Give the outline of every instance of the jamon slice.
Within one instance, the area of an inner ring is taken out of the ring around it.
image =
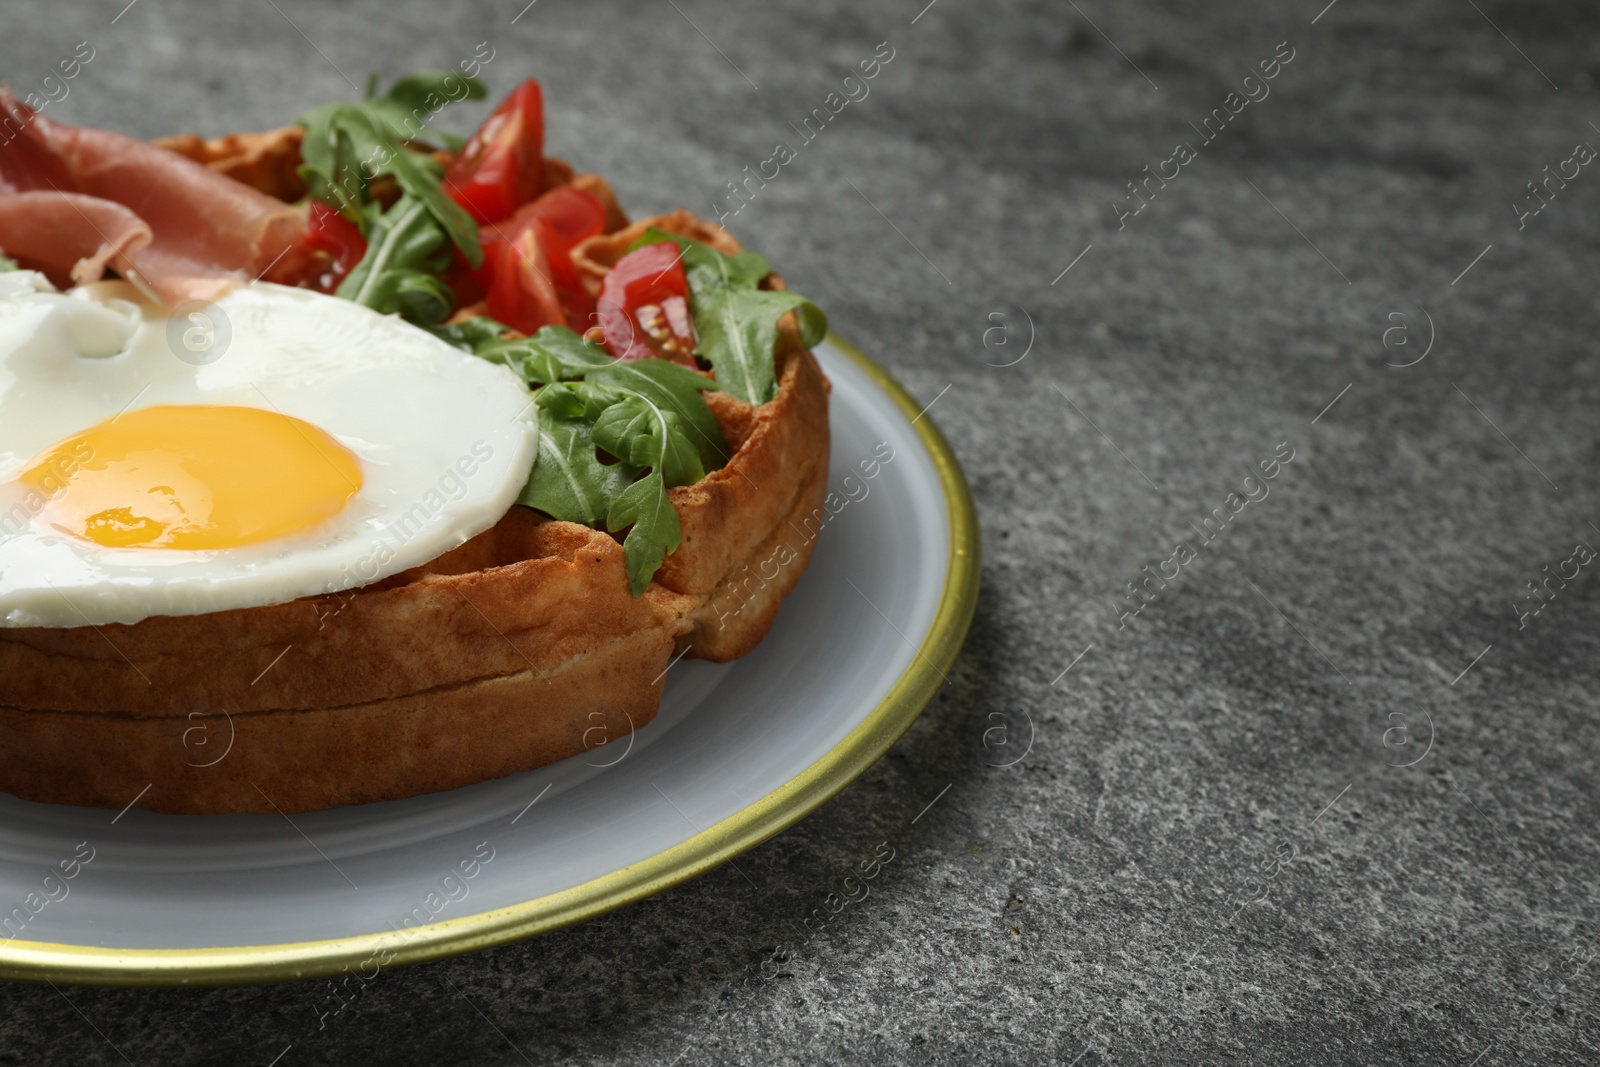
[[[30,192],[0,195],[0,249],[23,262],[41,265],[57,284],[63,284],[63,275],[70,274],[72,281],[97,280],[109,265],[126,275],[135,262],[134,253],[148,245],[152,236],[150,226],[131,210],[115,202],[74,193]]]
[[[268,279],[295,277],[306,224],[303,211],[171,151],[114,132],[67,126],[37,115],[0,86],[0,135],[10,140],[0,140],[0,249],[59,277],[69,273],[75,282],[95,279],[109,266],[141,283],[170,307],[189,299],[212,299],[233,285],[267,272]]]

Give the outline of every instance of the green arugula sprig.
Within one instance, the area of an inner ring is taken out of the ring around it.
[[[477,79],[453,72],[436,72],[424,71],[401,78],[381,97],[377,95],[378,73],[370,74],[362,105],[372,117],[384,126],[397,143],[409,141],[459,151],[464,142],[462,138],[441,130],[429,129],[419,116],[433,117],[451,103],[486,98],[486,89]],[[452,80],[462,87],[458,95],[449,88]]]
[[[363,225],[368,241],[367,253],[338,286],[335,295],[370,307],[383,314],[395,313],[415,323],[429,325],[441,322],[454,308],[454,295],[437,274],[452,260],[445,233],[434,218],[425,203],[405,193],[387,212],[374,202],[362,208]]]
[[[481,357],[511,367],[533,388],[540,415],[538,457],[518,502],[559,519],[626,534],[623,543],[630,589],[634,596],[642,594],[666,557],[681,545],[681,524],[666,490],[694,483],[726,462],[726,448],[720,428],[701,394],[719,384],[684,366],[659,359],[619,361],[566,327],[546,326],[529,338],[504,339],[505,326],[483,317],[434,330],[437,335]]]
[[[822,340],[827,331],[827,318],[813,301],[790,291],[759,290],[759,283],[772,271],[765,257],[747,250],[731,257],[688,238],[671,235],[652,226],[629,249],[669,240],[679,246],[691,294],[690,307],[697,340],[696,352],[714,367],[719,387],[730,394],[757,406],[772,400],[777,391],[774,355],[780,317],[791,309],[797,312],[803,346],[810,348]]]
[[[440,229],[475,268],[483,262],[477,227],[465,210],[443,193],[443,168],[427,154],[404,147],[408,143],[455,145],[455,138],[423,128],[414,118],[419,112],[430,116],[454,99],[481,99],[487,94],[481,83],[465,75],[424,72],[399,80],[382,96],[376,96],[376,77],[369,83],[366,99],[358,102],[335,102],[307,110],[296,122],[305,128],[300,173],[307,183],[310,197],[332,205],[367,229],[370,217],[365,209],[372,202],[370,183],[380,175],[391,175],[404,193],[422,204]],[[449,91],[448,82],[464,87],[462,96]]]

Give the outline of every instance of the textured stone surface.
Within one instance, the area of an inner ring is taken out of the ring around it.
[[[763,159],[882,40],[896,51],[874,83],[729,224],[925,401],[966,464],[984,521],[984,599],[950,685],[893,752],[830,805],[728,867],[632,908],[545,938],[384,976],[328,1030],[314,1029],[315,984],[204,991],[0,990],[0,1063],[269,1063],[391,1063],[1207,1063],[1574,1064],[1599,1062],[1597,901],[1596,567],[1589,566],[1519,630],[1518,598],[1596,531],[1594,281],[1600,177],[1586,166],[1522,230],[1510,205],[1582,140],[1600,146],[1596,9],[1576,2],[1387,5],[1365,0],[1214,5],[1002,4],[895,2],[764,5],[560,3],[478,5],[140,2],[66,5],[10,3],[0,67],[21,90],[87,38],[98,54],[51,115],[148,134],[271,126],[365,78],[453,64],[488,38],[495,91],[532,72],[548,89],[551,149],[610,176],[637,213],[683,204],[708,215],[727,182]],[[776,966],[761,967],[846,872],[886,841],[895,856],[858,902]],[[1208,545],[1191,529],[1284,441],[1295,457]],[[1286,40],[1294,59],[1210,144],[1193,128]],[[1183,540],[1197,553],[1124,629],[1110,606]],[[1198,153],[1122,230],[1112,204],[1182,141]]]

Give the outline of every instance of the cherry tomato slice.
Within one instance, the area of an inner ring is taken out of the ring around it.
[[[531,334],[546,325],[568,325],[580,331],[588,324],[594,307],[581,283],[564,243],[549,224],[533,218],[511,239],[497,243],[492,266],[492,278],[488,287],[488,309],[491,317],[525,334]]]
[[[492,292],[501,263],[508,261],[499,249],[508,242],[521,244],[524,234],[532,233],[543,260],[535,263],[555,290],[567,325],[580,332],[592,325],[594,303],[570,258],[570,247],[578,241],[604,231],[604,208],[594,196],[568,186],[551,191],[519,209],[509,218],[481,230],[485,251],[484,267],[474,272],[458,257],[458,266],[480,288]],[[542,285],[521,280],[502,283],[500,307],[508,307],[519,288],[533,295],[529,299],[542,299]]]
[[[527,79],[509,94],[467,142],[445,173],[444,191],[461,206],[481,225],[502,220],[537,194],[542,182],[544,121],[541,90],[537,80]]]
[[[599,200],[584,191],[568,186],[552,190],[523,206],[507,219],[484,228],[479,235],[486,250],[498,243],[514,238],[530,227],[533,220],[541,220],[548,224],[557,240],[568,249],[582,240],[604,232],[605,210]],[[482,281],[487,282],[490,268],[486,265],[478,271]],[[486,264],[493,258],[486,254]]]
[[[660,357],[694,367],[695,337],[689,311],[687,281],[677,246],[667,241],[644,246],[622,257],[605,277],[597,305],[598,319],[604,333],[606,346],[613,355],[622,359]]]
[[[464,308],[486,299],[489,270],[494,252],[485,244],[484,251],[484,267],[475,272],[456,249],[454,261],[441,273],[440,278],[452,291],[457,308]]]
[[[517,210],[506,222],[499,224],[498,229],[508,235],[513,235],[528,219],[539,218],[548,223],[569,248],[584,239],[604,233],[605,224],[605,209],[601,202],[591,194],[572,186],[562,186],[545,193]]]
[[[327,259],[318,258],[317,262],[326,264],[325,269],[320,270],[315,278],[316,285],[322,292],[333,292],[344,278],[365,255],[368,243],[359,228],[330,206],[319,201],[311,201],[308,214],[308,225],[305,247],[309,251],[323,254]]]
[[[546,253],[546,258],[551,270],[551,279],[564,312],[566,324],[580,334],[594,323],[595,302],[589,291],[584,285],[570,254],[570,244],[564,241],[554,225],[541,219],[534,221],[534,231]]]

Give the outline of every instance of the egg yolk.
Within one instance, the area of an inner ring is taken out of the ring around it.
[[[122,414],[59,443],[32,460],[18,480],[48,499],[39,516],[52,527],[101,546],[209,550],[240,547],[307,530],[337,514],[362,487],[358,458],[323,430],[302,420],[271,411],[239,406],[154,406]]]

